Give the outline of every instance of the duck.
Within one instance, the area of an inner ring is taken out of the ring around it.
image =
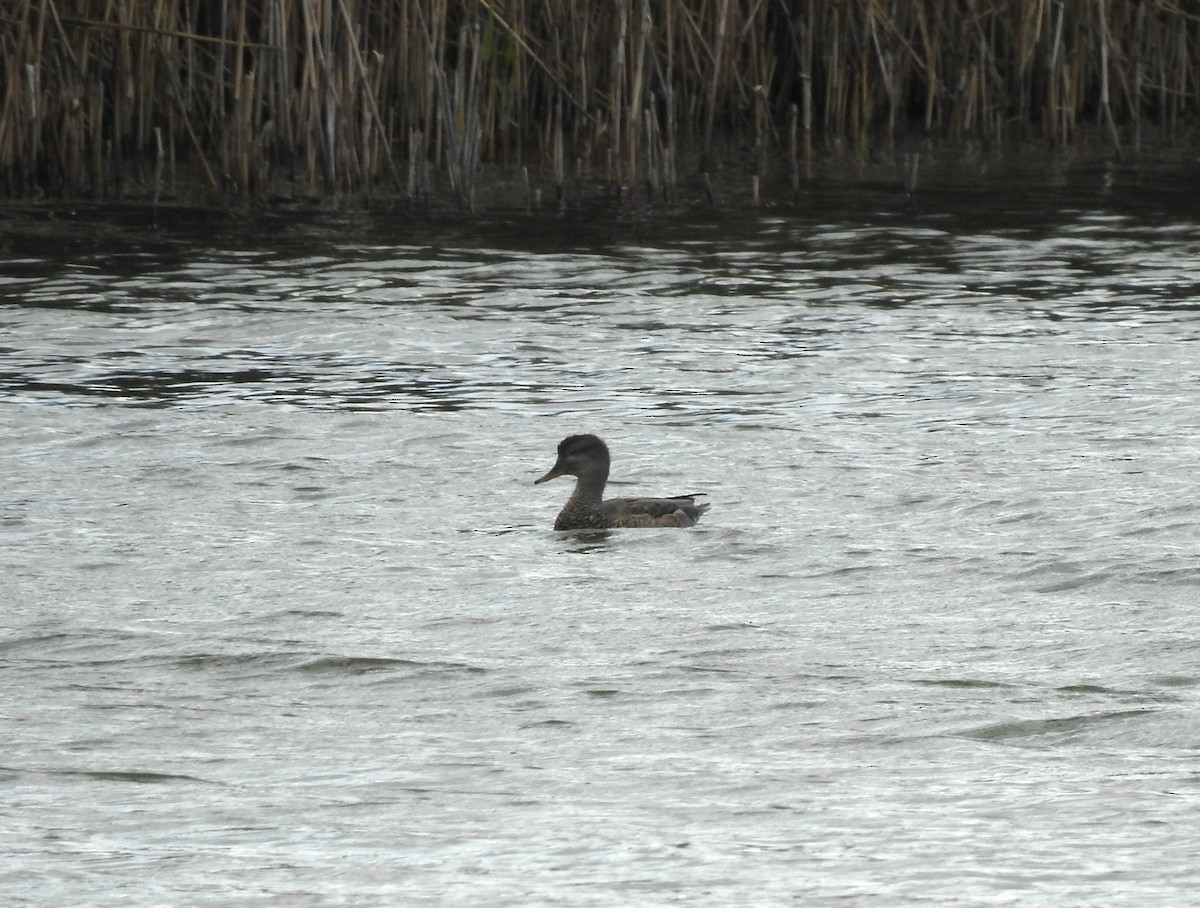
[[[696,504],[695,499],[700,493],[658,498],[602,498],[609,474],[611,459],[608,447],[597,435],[589,434],[568,436],[558,444],[556,463],[546,474],[534,481],[537,485],[568,474],[576,478],[575,488],[554,523],[554,530],[598,530],[616,528],[689,527],[694,525],[710,507],[709,503]]]

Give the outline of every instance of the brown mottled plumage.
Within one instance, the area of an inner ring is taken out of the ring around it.
[[[604,442],[594,434],[569,436],[559,444],[557,461],[550,471],[534,482],[539,484],[563,475],[576,476],[575,489],[555,521],[554,530],[668,527],[688,527],[694,525],[711,505],[694,503],[695,494],[661,498],[619,498],[602,500],[610,468],[610,454]]]

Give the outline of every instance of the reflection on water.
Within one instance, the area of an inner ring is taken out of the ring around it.
[[[301,902],[496,904],[992,902],[1187,905],[1196,888],[1197,590],[1198,323],[1200,222],[1168,188],[1117,183],[997,192],[946,187],[908,210],[892,189],[815,189],[803,209],[720,216],[400,221],[396,216],[227,219],[195,217],[151,233],[114,211],[102,227],[69,221],[7,236],[0,313],[0,562],[9,601],[0,642],[0,712],[6,723],[8,895],[57,903],[228,903],[253,890]],[[649,493],[682,480],[713,502],[694,530],[560,534],[549,529],[563,498],[532,489],[556,441],[579,430],[601,433],[614,449],[613,495]]]

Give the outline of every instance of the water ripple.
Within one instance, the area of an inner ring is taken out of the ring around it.
[[[411,222],[390,215],[194,222],[153,232],[130,217],[100,238],[13,236],[0,305],[0,570],[6,589],[0,640],[0,711],[5,723],[6,822],[0,834],[15,898],[56,903],[229,903],[252,891],[294,903],[607,903],[877,902],[1190,905],[1197,889],[1195,748],[1200,680],[1195,474],[1200,427],[1195,219],[1096,197],[924,195],[915,213],[886,193],[819,195],[810,208],[674,221],[583,217]],[[568,488],[534,485],[564,434],[596,430],[611,443],[615,494],[703,490],[714,507],[695,530],[561,534],[549,529]]]

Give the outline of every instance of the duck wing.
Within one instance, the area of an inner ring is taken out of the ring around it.
[[[686,527],[694,525],[710,507],[709,503],[695,504],[698,493],[664,498],[620,498],[604,501],[602,507],[607,513],[613,527]]]

